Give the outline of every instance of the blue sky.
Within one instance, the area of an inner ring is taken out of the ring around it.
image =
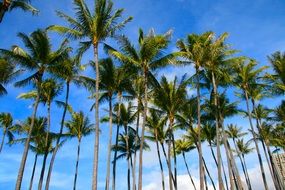
[[[163,33],[170,29],[174,31],[170,50],[175,50],[176,39],[183,38],[190,33],[200,33],[211,30],[218,34],[225,32],[230,34],[228,42],[243,55],[249,56],[255,59],[262,65],[268,65],[266,56],[278,50],[285,51],[285,40],[284,36],[285,30],[285,2],[281,0],[257,0],[253,1],[243,0],[158,0],[126,0],[122,1],[114,0],[115,7],[125,8],[125,16],[133,16],[134,20],[126,26],[122,32],[136,43],[138,30],[142,28],[146,31],[153,27],[157,33]],[[37,17],[21,11],[15,11],[7,14],[0,26],[0,48],[8,48],[16,44],[22,46],[21,42],[16,36],[18,32],[30,33],[39,28],[44,28],[52,24],[64,24],[64,22],[56,16],[55,10],[60,10],[68,14],[73,15],[71,0],[39,0],[32,3],[41,11]],[[71,189],[72,185],[75,166],[76,140],[74,139],[66,143],[59,153],[56,162],[51,184],[51,190],[58,190]],[[22,144],[11,147],[5,146],[0,156],[0,188],[9,190],[14,188],[17,173],[23,149]],[[9,95],[0,98],[0,112],[11,112],[16,120],[22,120],[31,115],[31,106],[32,102],[15,99],[20,93],[27,92],[30,88],[15,88],[10,84],[8,87]],[[81,157],[79,168],[78,189],[90,189],[91,185],[94,135],[83,139]],[[154,147],[151,143],[152,151],[144,153],[144,189],[149,190],[160,189],[160,178],[157,157]],[[70,102],[76,111],[83,110],[89,115],[93,122],[94,114],[89,111],[92,102],[86,98],[90,95],[84,90],[72,87]],[[102,132],[101,137],[99,168],[99,190],[104,189],[104,184],[106,163],[107,135],[108,129],[107,125],[101,125]],[[256,190],[262,188],[258,174],[259,170],[256,155],[252,154],[248,156],[248,164]],[[168,67],[157,74],[171,78],[175,75],[180,76],[187,72],[190,76],[193,71],[190,67]],[[126,190],[126,164],[124,160],[119,160],[118,177],[119,190]],[[179,181],[180,189],[192,189],[182,162],[179,157]],[[197,154],[193,151],[187,155],[191,170],[196,178],[198,177]],[[26,189],[30,176],[34,155],[30,152],[24,177],[23,189]],[[57,131],[59,120],[63,112],[53,105],[52,118],[53,130]],[[205,157],[215,179],[216,170],[212,159],[208,153],[208,148],[204,146]],[[247,120],[239,116],[226,121],[236,123],[246,129],[248,127]],[[55,48],[63,39],[56,34],[49,33]],[[269,107],[273,107],[279,103],[280,98],[263,101],[263,104]],[[92,57],[92,52],[87,52],[82,62],[87,63]],[[45,115],[46,109],[42,105],[39,109],[39,115]],[[88,5],[93,6],[93,0],[87,0]],[[38,166],[36,176],[39,176],[40,168]],[[103,110],[100,112],[101,116],[107,113]],[[107,42],[116,45],[111,39]],[[63,100],[62,95],[56,99]],[[106,56],[101,53],[101,57]],[[232,101],[237,99],[232,97]],[[243,107],[243,101],[240,106]]]

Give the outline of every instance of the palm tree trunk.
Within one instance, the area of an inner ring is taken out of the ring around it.
[[[42,188],[43,181],[44,177],[44,173],[46,164],[47,157],[48,155],[48,151],[46,151],[44,155],[42,167],[39,181],[38,186],[38,190],[41,190]]]
[[[200,67],[196,66],[196,73],[197,97],[197,118],[198,136],[198,147],[200,151],[199,152],[199,166],[200,184],[200,190],[204,190],[205,181],[204,178],[205,173],[204,168],[202,157],[203,153],[202,155],[201,136],[201,116],[200,109],[201,111],[200,102],[200,85],[199,68]]]
[[[46,158],[48,154],[49,149],[48,144],[49,139],[50,127],[51,123],[50,116],[50,107],[51,103],[49,102],[48,101],[47,110],[48,114],[47,125],[48,128],[47,129],[45,140],[45,146],[46,152],[44,162],[42,167],[41,176],[42,178],[39,183],[38,188],[40,190],[42,189],[43,181],[43,179],[45,171],[46,162]]]
[[[5,127],[4,129],[2,139],[0,147],[0,154],[1,152],[3,147],[6,134],[7,131]]]
[[[134,181],[135,177],[135,171],[136,173],[133,163],[133,159],[131,154],[130,158],[130,162],[131,166],[132,174],[133,183],[135,183],[135,179]],[[135,188],[135,184],[131,184],[133,185],[133,188]]]
[[[174,161],[174,179],[175,177],[174,186],[175,190],[177,190],[177,165],[176,154],[175,145],[175,141],[173,133],[173,129],[174,117],[172,116],[170,116],[170,138],[171,136],[170,141],[172,142],[172,146]]]
[[[68,80],[66,83],[66,93],[64,109],[63,114],[61,120],[61,125],[60,129],[59,134],[56,141],[56,145],[53,151],[52,156],[51,158],[49,167],[48,172],[46,183],[45,190],[48,190],[49,188],[50,181],[53,167],[56,155],[59,148],[60,141],[63,131],[63,130],[65,119],[66,114],[67,110],[69,95],[70,86],[70,82]]]
[[[148,86],[147,88],[148,80],[148,72],[147,68],[145,68],[144,73],[144,105],[143,120],[142,125],[141,138],[140,147],[139,164],[139,173],[138,186],[138,190],[142,190],[142,182],[143,164],[143,151],[144,139],[145,127],[147,114],[148,104]]]
[[[164,145],[163,143],[160,143],[163,151],[164,157],[165,157],[168,168],[171,168],[171,165],[167,157]],[[170,178],[171,178],[174,183],[174,179],[175,180],[173,175],[170,169],[171,174],[170,172],[169,177]]]
[[[157,135],[157,131],[155,135],[156,141],[155,141],[156,143],[157,153],[159,161],[160,168],[161,172],[161,178],[162,186],[162,190],[165,190],[165,185],[164,174],[162,162],[160,153],[158,140]]]
[[[221,156],[220,154],[220,156],[222,169],[224,176],[226,187],[227,190],[228,190],[228,183],[224,167],[223,162]],[[209,141],[209,145],[211,150],[211,153],[217,167],[218,167],[218,165],[216,157],[214,153],[211,141]]]
[[[247,92],[244,89],[244,92],[246,99],[247,112],[248,114],[250,126],[252,131],[251,130],[253,137],[253,141],[254,139],[255,146],[257,153],[260,167],[262,175],[263,182],[264,184],[265,190],[268,190],[268,187],[266,179],[263,165],[261,156],[259,148],[257,141],[257,139],[254,128],[253,127],[251,114],[249,106],[249,100]]]
[[[226,187],[227,190],[229,190],[228,182],[227,177],[225,170],[225,167],[224,166],[222,156],[221,158],[221,163],[224,176]]]
[[[132,189],[131,188],[130,179],[130,156],[129,158],[130,154],[128,150],[128,156],[127,160],[128,164],[128,169],[127,178],[128,190]]]
[[[214,189],[215,190],[216,190],[215,184],[212,177],[211,176],[211,175],[205,162],[204,157],[202,157],[204,166],[208,175],[208,177],[209,177],[211,182]]]
[[[116,147],[118,146],[119,130],[120,123],[121,111],[121,92],[118,92],[118,102],[119,108],[118,106],[117,120],[118,118],[117,122],[116,137]],[[112,174],[113,172],[112,181],[112,190],[115,190],[116,186],[116,171],[117,155],[117,150],[115,150],[114,155],[113,163]]]
[[[79,139],[78,144],[77,155],[76,166],[74,180],[73,190],[76,190],[76,185],[78,173],[79,158],[80,156],[80,149],[81,139]]]
[[[33,166],[32,175],[30,181],[29,190],[32,190],[34,176],[36,167],[38,154],[36,154],[35,157]]]
[[[221,159],[220,144],[220,140],[219,142],[220,136],[219,131],[220,133],[219,126],[219,120],[217,112],[215,114],[216,136],[217,141],[217,153],[218,161],[217,159],[218,175],[219,189],[222,190],[224,190],[224,187],[222,177]],[[212,72],[212,81],[214,93],[214,104],[216,108],[218,107],[217,94],[217,89],[215,77],[213,70]]]
[[[99,149],[99,135],[100,137],[99,130],[99,81],[100,83],[99,75],[100,77],[99,70],[98,49],[98,43],[94,43],[93,46],[94,50],[94,54],[96,71],[96,85],[95,94],[96,98],[95,103],[95,134],[94,153],[93,169],[92,186],[92,190],[97,190],[97,186],[98,170]]]
[[[232,140],[233,140],[235,148],[236,151],[242,166],[242,168],[245,178],[247,185],[249,190],[253,189],[252,188],[247,175],[245,169],[244,164],[242,160],[241,155],[237,147],[236,141],[234,137]]]
[[[26,162],[28,154],[29,147],[31,136],[33,129],[36,115],[39,102],[40,98],[40,82],[38,82],[37,86],[38,88],[37,92],[38,91],[33,112],[31,120],[31,125],[29,129],[28,137],[25,143],[25,146],[21,162],[17,178],[15,190],[21,190],[21,186],[24,172]],[[41,80],[40,78],[39,80]]]
[[[5,14],[8,10],[10,6],[11,2],[11,0],[3,0],[2,5],[0,7],[0,23],[1,23]]]
[[[186,168],[189,176],[192,184],[194,188],[194,190],[198,190],[197,189],[191,175],[188,165],[186,161],[185,154],[183,151],[182,154]]]
[[[168,167],[169,165],[168,170],[169,176],[171,176],[169,175],[173,175],[172,172],[172,168],[171,153],[171,140],[170,138],[167,144],[168,144]],[[174,179],[172,179],[169,177],[169,187],[170,190],[173,190],[173,183],[175,183],[175,176],[174,177]]]
[[[113,116],[112,109],[113,111],[112,106],[112,95],[110,95],[109,100],[109,137],[108,148],[107,165],[106,183],[106,185],[105,189],[108,190],[109,190],[110,171],[111,157],[112,140],[112,119],[113,121],[112,114]]]
[[[138,143],[138,133],[140,121],[139,122],[140,118],[140,100],[138,97],[137,104],[137,115],[136,132],[137,134],[135,140],[135,145],[139,144]],[[133,180],[133,190],[136,190],[136,165],[137,151],[135,151],[134,155],[134,159],[133,163],[134,162],[133,166],[135,171],[134,173]]]
[[[248,172],[247,166],[245,160],[244,155],[242,153],[242,157],[245,169],[248,179],[249,183],[251,184]]]

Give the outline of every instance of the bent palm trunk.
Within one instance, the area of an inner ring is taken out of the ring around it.
[[[38,85],[37,83],[38,88],[38,92],[37,95],[33,112],[31,120],[31,125],[29,129],[28,137],[25,143],[25,146],[21,162],[17,178],[15,190],[21,190],[21,186],[24,172],[26,162],[28,154],[29,147],[32,131],[34,127],[34,124],[36,115],[39,102],[40,98],[39,91],[40,82]]]
[[[189,169],[188,165],[186,161],[185,154],[186,153],[182,152],[183,157],[186,168],[190,179],[193,186],[195,190],[197,190],[197,189],[194,182]]]
[[[161,179],[162,185],[162,189],[165,190],[165,185],[164,174],[162,162],[160,153],[159,146],[157,138],[157,134],[156,137],[156,143],[157,153],[159,161],[160,168],[161,172]]]
[[[38,154],[37,155],[36,153],[34,162],[33,166],[32,175],[30,181],[29,190],[32,190],[34,176],[36,167]]]
[[[59,148],[60,141],[63,131],[63,130],[65,119],[66,114],[67,110],[69,95],[70,82],[68,81],[67,80],[66,87],[66,93],[64,109],[61,121],[61,125],[59,134],[56,141],[56,146],[53,151],[49,167],[48,172],[46,183],[45,190],[48,190],[49,188],[50,181],[53,167],[56,155]]]
[[[0,23],[1,23],[3,19],[5,14],[8,10],[10,6],[11,2],[11,0],[3,0],[2,5],[0,5]]]
[[[46,164],[47,156],[48,156],[48,152],[46,151],[44,155],[42,167],[40,177],[38,186],[38,190],[41,190],[42,188],[43,181],[44,177],[44,173]]]
[[[0,154],[1,152],[3,147],[6,134],[6,130],[7,131],[5,127],[4,129],[2,139],[0,147]]]

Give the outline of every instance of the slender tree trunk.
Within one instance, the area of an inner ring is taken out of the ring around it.
[[[197,116],[198,138],[198,147],[200,151],[199,152],[199,166],[200,184],[200,190],[204,190],[205,181],[204,178],[205,173],[204,168],[202,157],[203,153],[202,154],[201,137],[201,123],[200,118],[201,120],[201,116],[200,109],[201,111],[200,102],[200,87],[199,80],[200,82],[199,72],[199,68],[200,67],[196,66],[196,73],[197,97]]]
[[[219,120],[218,113],[216,110],[215,114],[215,118],[216,132],[216,136],[217,142],[216,140],[217,145],[217,149],[216,147],[217,152],[217,156],[218,160],[217,159],[218,175],[219,189],[222,190],[224,190],[224,187],[222,177],[221,159],[220,144],[220,136],[219,131],[220,133],[219,126]],[[212,81],[214,93],[214,101],[215,109],[219,108],[218,107],[217,94],[217,89],[215,77],[213,70],[212,73]]]
[[[253,189],[252,188],[247,175],[245,169],[244,164],[242,160],[241,154],[238,149],[235,138],[231,139],[233,140],[235,148],[236,151],[238,156],[241,163],[242,169],[245,177],[246,183],[248,187],[249,190]]]
[[[169,160],[168,160],[164,145],[162,144],[164,143],[160,143],[163,151],[164,157],[165,157],[168,168],[172,168],[171,167]],[[168,175],[170,175],[169,178],[171,178],[174,183],[174,177],[172,173],[172,172]]]
[[[3,19],[5,14],[8,10],[10,6],[11,2],[11,0],[3,0],[2,5],[0,7],[0,23],[1,23]]]
[[[128,167],[127,178],[128,190],[131,190],[131,186],[130,182],[131,184],[130,179],[130,163],[129,150],[128,152],[128,157],[127,161],[128,163]]]
[[[147,87],[148,81],[148,72],[147,68],[144,68],[144,105],[143,120],[142,125],[141,138],[140,147],[139,164],[139,173],[138,186],[138,190],[142,190],[142,184],[143,166],[143,152],[144,138],[146,119],[147,115],[148,103],[148,85]]]
[[[29,190],[32,190],[34,176],[36,167],[38,154],[36,154],[35,157],[33,166],[32,175],[30,181]]]
[[[255,146],[257,153],[260,167],[265,190],[268,190],[268,187],[266,179],[263,165],[261,156],[259,148],[257,141],[257,139],[254,128],[253,127],[251,113],[249,106],[249,100],[248,95],[246,91],[244,91],[245,97],[246,97],[246,101],[247,111],[250,125],[252,132],[251,130],[253,137],[253,141],[254,139]]]
[[[67,110],[69,95],[70,86],[70,82],[68,80],[66,83],[66,93],[64,109],[63,114],[61,120],[61,125],[60,129],[59,134],[56,141],[56,145],[53,151],[49,167],[48,172],[46,183],[45,190],[48,190],[49,188],[50,181],[53,167],[56,155],[59,148],[60,141],[63,131],[63,130],[65,119],[66,114]]]
[[[78,173],[79,158],[80,156],[80,148],[81,140],[80,138],[78,142],[77,155],[76,166],[74,180],[73,190],[76,190],[76,185]]]
[[[168,170],[169,176],[172,175],[173,175],[172,171],[172,167],[171,154],[171,139],[169,139],[168,143],[167,141],[168,147],[168,163],[169,161],[168,166],[169,164]],[[169,177],[169,189],[172,190],[173,190],[173,183],[175,183],[175,177],[174,175],[174,179],[172,179]]]
[[[34,126],[35,119],[39,102],[40,98],[40,82],[38,82],[37,86],[38,90],[33,112],[31,120],[31,125],[29,129],[28,137],[25,143],[25,146],[21,162],[17,178],[15,190],[21,190],[21,186],[24,172],[26,162],[28,154],[29,146],[31,138],[31,136]]]
[[[0,154],[1,152],[3,147],[6,134],[7,130],[8,129],[4,128],[3,133],[2,139],[0,147]]]
[[[132,173],[132,179],[136,178],[135,177],[135,172],[136,172],[133,164],[133,160],[132,155],[130,157],[130,161]],[[134,189],[134,187],[136,186],[133,184],[132,184]],[[133,182],[134,183],[134,179]]]
[[[97,190],[97,186],[98,170],[99,152],[99,135],[100,137],[99,130],[99,84],[100,80],[99,75],[100,77],[99,69],[98,50],[98,45],[99,44],[95,43],[93,45],[94,50],[94,54],[96,71],[96,87],[95,94],[96,98],[95,103],[95,134],[94,153],[93,169],[92,186],[92,190]]]
[[[117,121],[116,138],[116,148],[118,145],[119,129],[120,125],[121,109],[121,92],[119,92],[118,95],[118,102],[119,108],[118,106]],[[112,172],[113,173],[112,180],[112,190],[115,190],[116,188],[116,168],[117,158],[116,160],[117,156],[117,150],[115,150],[114,155],[113,165]]]
[[[157,153],[159,161],[160,168],[161,172],[161,178],[162,186],[162,190],[165,190],[165,185],[164,174],[162,162],[160,153],[158,140],[157,135],[157,130],[155,134],[156,141],[155,141],[156,143]]]
[[[173,128],[174,118],[171,114],[170,119],[170,140],[172,143],[173,156],[174,160],[174,179],[175,177],[174,186],[175,190],[177,190],[178,186],[177,188],[177,165],[176,154],[175,145],[175,141],[173,133]]]
[[[245,160],[244,156],[242,153],[242,158],[244,165],[245,169],[248,179],[249,183],[251,184],[248,172],[247,166]]]
[[[136,132],[137,134],[135,140],[135,145],[139,144],[138,143],[138,135],[140,120],[139,122],[140,118],[140,100],[138,97],[137,104],[137,117]],[[133,190],[136,190],[136,163],[137,155],[137,151],[135,151],[134,156],[134,167],[133,165],[135,172],[134,171],[133,181]]]
[[[195,190],[197,190],[197,189],[194,182],[189,169],[188,165],[186,161],[185,154],[183,151],[182,154],[186,168],[190,179],[193,186]]]
[[[209,178],[210,178],[210,180],[214,189],[215,190],[216,190],[215,184],[212,177],[211,176],[211,175],[205,162],[204,157],[201,159],[203,159],[203,163]]]
[[[273,172],[273,174],[276,180],[275,185],[276,190],[282,190],[282,183],[283,183],[285,189],[285,182],[282,182],[279,177],[278,175],[278,171],[276,171],[275,164],[274,166],[272,155],[270,148],[268,144],[266,144],[266,148],[268,153],[271,165]]]
[[[226,187],[227,190],[229,190],[229,187],[227,177],[225,170],[225,167],[224,166],[222,156],[221,158],[221,163],[224,176]]]
[[[222,170],[223,172],[226,186],[226,188],[228,190],[228,183],[224,167],[223,162],[221,156],[222,155],[220,155],[222,169],[224,170]],[[211,153],[217,167],[218,167],[218,165],[216,157],[214,153],[211,141],[208,142],[211,150]]]
[[[44,159],[41,172],[41,178],[38,185],[38,189],[40,190],[42,189],[44,174],[45,172],[46,160],[49,150],[49,138],[50,128],[51,122],[50,117],[51,119],[50,114],[50,108],[51,104],[52,103],[48,102],[47,109],[48,114],[47,123],[47,128],[48,126],[45,139],[45,148],[46,154],[44,155]]]
[[[44,173],[46,164],[47,156],[48,156],[48,152],[46,151],[44,155],[42,167],[39,181],[38,186],[38,190],[41,190],[42,188],[43,181],[44,177]]]
[[[113,119],[112,114],[113,116],[112,109],[113,111],[112,106],[112,93],[109,98],[109,137],[108,148],[107,165],[106,183],[106,185],[105,190],[109,190],[110,171],[111,160],[111,156],[112,140],[112,121]]]

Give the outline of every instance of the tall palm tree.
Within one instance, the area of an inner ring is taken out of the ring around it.
[[[79,158],[80,154],[80,148],[82,137],[86,136],[90,134],[94,131],[94,124],[90,123],[90,121],[88,117],[86,117],[82,111],[79,112],[74,112],[73,111],[71,120],[69,121],[65,124],[68,130],[67,135],[72,137],[76,137],[78,141],[77,154],[76,166],[74,180],[73,190],[75,190],[76,189],[76,185],[78,172]]]
[[[132,189],[131,188],[130,176],[130,172],[132,165],[132,156],[134,153],[134,152],[139,150],[140,148],[140,141],[137,145],[135,142],[135,140],[137,133],[134,129],[128,126],[126,126],[130,129],[126,130],[128,131],[128,134],[126,134],[126,131],[122,134],[121,133],[119,137],[119,141],[118,145],[113,145],[112,149],[115,150],[116,150],[121,153],[115,159],[126,158],[128,162],[128,172],[127,176],[128,186],[128,190]],[[143,148],[146,149],[150,148],[149,147],[146,143],[145,141],[143,144]]]
[[[235,72],[236,70],[236,75],[234,79],[234,84],[242,90],[243,94],[246,99],[246,107],[252,134],[259,161],[260,169],[261,169],[262,177],[265,189],[268,190],[268,186],[267,181],[265,175],[264,168],[258,144],[256,135],[252,121],[252,114],[249,105],[250,98],[249,95],[250,89],[254,89],[257,84],[257,78],[259,77],[260,73],[266,69],[266,67],[262,67],[258,69],[254,69],[257,64],[254,60],[249,60],[249,61],[242,58],[234,66]]]
[[[173,59],[174,55],[170,54],[168,55],[164,55],[163,51],[168,47],[169,41],[171,35],[171,31],[168,32],[162,35],[156,35],[154,31],[155,30],[151,30],[148,35],[145,35],[141,29],[139,31],[138,48],[135,48],[127,38],[128,37],[122,36],[118,38],[118,42],[120,46],[120,50],[116,50],[109,46],[106,46],[106,48],[111,55],[125,64],[135,66],[140,72],[139,76],[143,76],[143,83],[144,95],[143,106],[144,106],[142,127],[141,136],[141,141],[139,161],[139,168],[138,189],[142,190],[142,174],[143,152],[143,146],[145,129],[147,113],[148,105],[148,88],[149,80],[148,80],[151,76],[151,71],[155,71],[154,70],[164,66],[170,62],[170,59]]]
[[[93,46],[94,59],[95,63],[96,71],[96,89],[95,93],[96,97],[95,106],[95,117],[96,123],[95,134],[94,157],[93,172],[92,189],[97,190],[98,163],[99,147],[99,82],[100,84],[99,75],[100,77],[99,68],[99,60],[98,56],[99,44],[103,42],[108,38],[114,35],[116,31],[122,29],[125,25],[127,23],[133,19],[130,17],[125,20],[121,22],[117,21],[122,17],[123,9],[114,10],[113,6],[113,2],[110,0],[94,0],[95,8],[93,14],[89,9],[84,0],[74,0],[76,14],[75,19],[61,12],[58,12],[58,16],[64,19],[69,23],[69,27],[60,26],[56,25],[51,26],[47,29],[53,30],[66,35],[70,38],[73,39],[81,40],[79,52],[81,54],[92,46]]]
[[[193,144],[195,143],[188,141],[185,139],[179,139],[175,141],[176,144],[175,149],[176,147],[177,154],[178,154],[182,153],[183,159],[189,176],[192,184],[195,190],[196,190],[196,187],[190,172],[189,169],[188,165],[186,160],[185,153],[196,148]]]
[[[204,176],[205,172],[204,169],[202,156],[201,137],[201,116],[200,95],[200,77],[201,69],[203,68],[205,59],[205,48],[210,42],[212,34],[211,32],[207,32],[205,33],[200,35],[192,34],[188,35],[185,40],[180,40],[177,42],[177,46],[179,50],[179,55],[184,59],[185,59],[186,64],[194,64],[195,69],[196,73],[195,74],[196,78],[197,100],[197,112],[198,138],[198,147],[196,147],[200,150],[199,153],[199,163],[200,185],[200,190],[204,190],[205,184]]]
[[[181,110],[186,99],[187,94],[186,90],[187,82],[185,79],[186,75],[184,75],[179,83],[177,77],[171,82],[170,83],[164,75],[161,79],[160,85],[155,89],[154,88],[153,101],[154,105],[158,107],[162,112],[165,112],[169,122],[169,129],[168,129],[170,137],[171,140],[168,142],[169,150],[172,146],[174,157],[174,165],[175,163],[174,170],[175,168],[174,173],[175,178],[174,185],[175,189],[177,189],[177,176],[176,161],[175,142],[174,138],[173,127],[175,119],[175,114]],[[169,158],[169,162],[171,162],[171,158]]]
[[[11,50],[0,49],[0,53],[2,54],[10,60],[20,65],[21,67],[33,72],[33,73],[26,78],[16,83],[16,86],[23,86],[28,84],[33,83],[38,93],[34,105],[34,109],[33,109],[31,126],[27,141],[26,141],[24,150],[18,174],[16,185],[16,190],[20,190],[25,167],[26,161],[28,153],[30,138],[34,123],[34,119],[36,116],[38,105],[40,101],[40,97],[41,85],[43,78],[44,72],[50,72],[57,67],[59,62],[63,61],[67,54],[70,49],[66,46],[66,41],[64,41],[56,51],[52,51],[51,43],[47,33],[41,30],[37,30],[29,36],[23,33],[19,33],[18,36],[20,37],[28,51],[25,50],[18,46],[13,46]]]
[[[39,11],[30,4],[30,0],[2,0],[2,2],[0,2],[0,23],[1,23],[5,14],[5,13],[9,11],[9,12],[14,10],[15,9],[22,9],[24,11],[32,12],[34,14],[38,13]]]
[[[56,140],[56,144],[52,154],[48,171],[48,173],[45,188],[45,190],[48,190],[50,182],[53,166],[58,149],[60,144],[64,126],[66,113],[68,108],[68,104],[70,91],[70,87],[71,83],[75,83],[76,84],[80,83],[80,79],[78,77],[79,73],[85,69],[80,63],[80,59],[76,57],[69,57],[64,60],[64,61],[60,63],[60,69],[54,70],[54,75],[61,80],[65,80],[66,90],[65,98],[63,106],[63,112],[61,120],[59,134]]]
[[[1,142],[0,147],[0,153],[1,153],[4,143],[6,136],[8,137],[9,142],[11,142],[14,138],[13,132],[13,128],[14,128],[12,115],[9,113],[0,113],[0,128],[3,128],[3,133]]]
[[[21,70],[16,70],[16,66],[8,61],[9,60],[1,59],[0,57],[0,96],[7,94],[7,90],[5,89],[5,85],[9,83],[13,80],[14,80],[16,76],[18,76],[21,72]]]

